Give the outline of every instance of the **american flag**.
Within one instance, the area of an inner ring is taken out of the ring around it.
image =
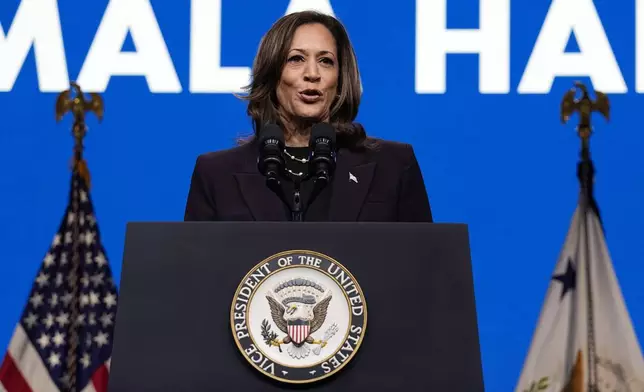
[[[0,369],[0,392],[106,391],[109,372],[115,316],[117,305],[117,292],[100,235],[86,180],[74,171],[72,179],[68,206],[58,229],[38,271],[22,315],[15,329]]]

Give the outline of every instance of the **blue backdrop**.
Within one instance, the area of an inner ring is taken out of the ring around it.
[[[334,13],[346,24],[357,52],[365,92],[358,119],[372,135],[414,144],[421,165],[436,221],[469,223],[482,354],[487,391],[513,390],[527,351],[549,280],[577,200],[578,184],[575,174],[579,142],[572,123],[564,126],[559,121],[559,102],[576,78],[610,94],[613,115],[609,123],[595,115],[596,132],[591,143],[597,170],[596,195],[604,217],[610,251],[637,333],[644,331],[643,251],[641,241],[644,213],[640,203],[644,196],[644,167],[638,154],[644,139],[640,125],[643,99],[639,94],[637,50],[637,1],[545,0],[519,1],[499,0],[448,0],[446,17],[440,0],[414,2],[330,1]],[[5,348],[25,303],[36,272],[60,222],[67,201],[71,152],[70,117],[57,125],[53,119],[56,94],[67,87],[68,80],[79,80],[84,89],[102,92],[107,111],[102,125],[91,116],[85,150],[94,183],[92,192],[107,254],[117,279],[120,273],[125,228],[128,221],[181,221],[193,165],[198,153],[230,147],[235,136],[251,130],[244,103],[233,97],[231,89],[243,83],[244,69],[216,74],[217,55],[223,67],[250,67],[261,35],[283,14],[302,5],[329,6],[329,1],[198,0],[181,2],[134,0],[80,2],[48,0],[0,1],[0,166],[0,346]],[[449,54],[444,73],[431,50],[447,42],[484,48],[484,54]],[[441,36],[441,19],[449,29],[483,29],[487,33],[469,37]],[[122,48],[126,52],[139,51],[141,59],[110,56]],[[125,34],[130,22],[133,34]]]

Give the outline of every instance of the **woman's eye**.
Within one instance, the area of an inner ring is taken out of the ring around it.
[[[294,62],[303,60],[303,57],[300,55],[296,55],[291,57],[287,60],[290,62]]]
[[[333,65],[334,63],[334,62],[331,58],[325,57],[321,59],[322,62],[329,65]]]

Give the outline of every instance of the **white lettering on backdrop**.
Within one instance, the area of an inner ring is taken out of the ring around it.
[[[416,0],[416,42],[415,89],[417,93],[444,93],[446,89],[446,53],[479,53],[479,91],[485,93],[508,93],[510,80],[510,0],[480,0],[479,29],[447,29],[447,0]]]
[[[510,92],[510,0],[480,0],[479,29],[446,29],[448,0],[416,0],[415,91],[420,94],[443,94],[446,90],[446,54],[474,53],[479,55],[479,88],[480,93],[505,94]],[[628,89],[596,9],[592,0],[553,0],[517,89],[520,94],[548,94],[555,77],[589,77],[595,87],[608,93],[626,93]],[[104,92],[113,76],[144,76],[152,93],[180,93],[182,88],[160,27],[149,0],[111,0],[108,4],[77,79],[86,91]],[[24,0],[20,4],[12,22],[0,23],[0,92],[12,91],[29,52],[33,48],[39,87],[41,92],[58,92],[68,87],[69,78],[57,0]],[[249,65],[221,66],[221,41],[222,0],[191,0],[189,91],[195,93],[237,93],[250,80]],[[644,92],[644,0],[636,0],[635,91]],[[307,9],[315,9],[334,15],[330,0],[290,0],[285,14]],[[575,36],[580,49],[578,53],[565,53],[565,47],[571,34]],[[136,52],[121,52],[122,45],[129,32],[136,48]]]
[[[22,1],[16,13],[10,28],[5,35],[2,24],[0,24],[0,91],[5,92],[11,91],[30,49],[33,47],[40,90],[44,92],[59,92],[69,87],[67,72],[67,65],[64,48],[60,18],[58,9],[57,0]]]
[[[624,93],[628,90],[592,0],[553,0],[518,88],[519,93],[548,93],[556,76],[586,76],[590,78],[595,88],[608,93]],[[565,53],[565,49],[572,32],[574,33],[579,49],[579,53]]]
[[[105,91],[111,77],[115,75],[130,75],[145,76],[151,93],[179,93],[182,89],[170,55],[149,0],[110,0],[78,78],[79,86],[88,91]],[[136,48],[135,52],[120,52],[129,32]]]

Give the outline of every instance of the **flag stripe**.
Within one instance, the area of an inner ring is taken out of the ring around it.
[[[96,392],[96,390],[94,384],[91,382],[89,382],[82,391],[83,392]]]
[[[103,366],[99,367],[92,377],[92,383],[88,384],[94,386],[96,392],[107,392],[107,384],[109,376],[108,370],[104,364]]]
[[[33,392],[23,377],[20,371],[16,366],[10,354],[6,353],[2,366],[0,368],[0,392]]]
[[[106,362],[96,370],[91,379],[91,382],[86,385],[82,392],[107,392],[107,385],[109,377],[109,370]]]
[[[8,349],[10,355],[13,359],[15,365],[22,375],[28,382],[32,389],[39,392],[58,391],[58,389],[51,379],[49,373],[37,351],[31,343],[21,324],[18,324],[16,328]]]

